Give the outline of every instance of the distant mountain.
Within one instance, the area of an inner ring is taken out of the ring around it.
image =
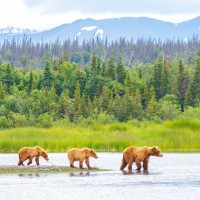
[[[40,32],[31,31],[25,28],[23,31],[16,29],[0,29],[0,42],[4,39],[10,40],[14,37],[21,39],[23,38],[24,34],[35,42],[42,42],[40,41],[48,42],[52,42],[58,39],[61,41],[68,39],[82,41],[85,39],[88,40],[98,37],[101,39],[108,39],[109,41],[119,39],[121,36],[129,40],[132,39],[137,39],[138,37],[149,38],[149,37],[157,39],[175,39],[179,38],[185,40],[191,38],[195,35],[200,36],[200,17],[195,18],[181,23],[175,23],[165,22],[160,20],[144,17],[136,17],[138,18],[130,17],[125,17],[123,18],[118,18],[98,20],[90,19],[91,18],[80,20],[75,21],[69,24],[64,24],[54,28]]]
[[[17,28],[10,26],[3,28],[0,29],[0,37],[2,37],[6,35],[10,35],[23,34],[27,34],[32,33],[37,31],[35,30],[25,29]]]

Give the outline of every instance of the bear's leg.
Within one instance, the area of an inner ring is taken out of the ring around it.
[[[18,166],[19,166],[23,165],[24,167],[24,165],[23,162],[27,159],[22,159],[19,154],[19,159]]]
[[[143,164],[143,169],[146,171],[148,171],[148,161],[144,161]]]
[[[24,163],[21,163],[20,157],[19,159],[18,166],[22,165]]]
[[[39,166],[39,157],[38,155],[35,159],[36,164]]]
[[[20,158],[20,161],[19,161],[21,165],[25,166],[24,165],[23,162],[29,158]]]
[[[79,161],[79,165],[80,169],[83,169],[83,160],[81,158]]]
[[[90,167],[89,158],[86,158],[85,160],[86,166],[87,164],[88,169],[93,169]]]
[[[132,166],[133,162],[129,162],[128,165],[128,170],[131,171],[132,171]]]
[[[74,165],[74,160],[70,160],[70,166],[71,168],[75,168]]]
[[[29,161],[27,165],[28,165],[32,164],[32,159],[34,158],[30,157],[29,156]]]
[[[124,170],[124,169],[127,165],[128,164],[125,159],[123,155],[123,157],[121,163],[120,170]]]
[[[141,164],[140,160],[136,160],[136,164],[137,168],[136,170],[140,170],[141,168]]]
[[[18,166],[20,166],[21,165],[20,156],[19,154],[19,159]]]
[[[24,167],[24,165],[22,161],[19,161],[18,166],[19,166],[23,165]]]

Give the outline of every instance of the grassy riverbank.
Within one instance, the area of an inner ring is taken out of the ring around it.
[[[52,128],[47,129],[30,127],[26,128],[19,128],[3,130],[0,131],[0,152],[4,153],[7,152],[17,152],[21,147],[28,146],[34,146],[38,145],[50,152],[64,152],[73,147],[89,147],[94,149],[97,151],[122,151],[125,147],[133,145],[138,146],[143,146],[145,145],[150,146],[157,145],[162,151],[169,152],[200,152],[200,120],[193,118],[181,118],[173,121],[168,121],[161,124],[157,124],[150,122],[145,122],[131,121],[127,123],[116,123],[104,125],[98,124],[87,126],[82,126],[70,124],[63,125],[62,127],[57,125]]]
[[[62,173],[83,173],[84,176],[84,173],[94,172],[105,171],[109,171],[107,170],[95,168],[91,170],[85,169],[76,168],[72,168],[64,166],[43,166],[13,166],[7,165],[9,166],[0,166],[0,175],[3,174],[18,174],[22,175],[27,174],[45,174]]]

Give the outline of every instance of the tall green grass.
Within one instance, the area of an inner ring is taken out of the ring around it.
[[[17,152],[21,147],[28,146],[34,146],[38,145],[50,152],[64,152],[73,147],[79,147],[77,148],[87,147],[95,149],[97,151],[121,151],[128,146],[158,146],[162,151],[169,152],[200,152],[200,119],[181,118],[173,121],[169,121],[162,124],[158,124],[147,122],[142,122],[116,123],[104,125],[98,124],[92,125],[88,127],[69,124],[61,127],[54,127],[49,129],[35,128],[20,128],[4,130],[0,131],[0,152]]]

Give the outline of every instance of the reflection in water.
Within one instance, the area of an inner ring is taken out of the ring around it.
[[[136,172],[130,171],[132,170],[129,170],[125,171],[127,170],[122,170],[122,174],[125,175],[149,175],[149,172],[147,171],[143,171],[137,170]]]
[[[85,172],[82,172],[78,173],[70,173],[70,176],[78,176],[79,177],[90,176],[90,172],[87,172],[83,173]]]
[[[18,174],[19,177],[32,177],[30,178],[36,177],[40,177],[40,174]]]

